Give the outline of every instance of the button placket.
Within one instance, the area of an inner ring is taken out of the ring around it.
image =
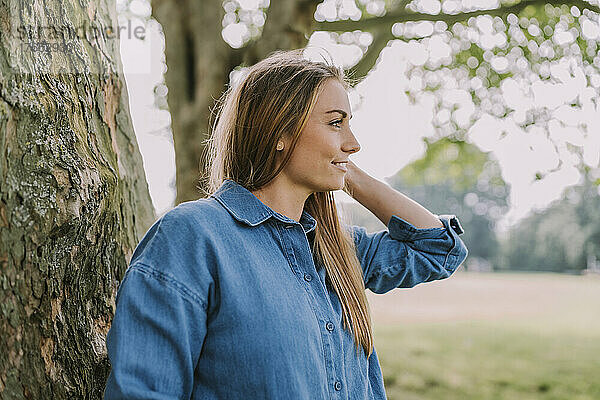
[[[304,272],[303,275],[303,279],[307,282],[311,282],[313,278],[313,277],[310,273],[306,272]],[[288,230],[288,231],[294,228],[295,226],[294,224],[290,224],[288,225],[284,225],[284,229]],[[297,273],[301,273],[299,269]]]
[[[328,311],[335,312],[328,295],[326,287],[322,285],[319,279],[318,288],[311,285],[304,285],[307,293],[315,303],[313,309],[317,312],[317,317],[325,327],[326,331],[321,331],[321,335],[323,347],[323,353],[326,372],[328,376],[328,381],[333,383],[335,389],[336,383],[339,388],[334,390],[338,396],[341,389],[341,382],[334,380],[340,373],[334,362],[335,343],[338,339],[336,335],[329,334],[334,331],[335,325],[330,321],[331,313]],[[284,235],[290,258],[294,259],[294,264],[292,268],[294,272],[303,278],[305,282],[311,282],[313,278],[319,274],[316,268],[308,239],[305,232],[303,232],[305,243],[304,249],[298,249],[292,244],[297,233],[291,231],[297,224],[282,225],[287,234]],[[312,269],[311,273],[303,271],[306,261],[306,267]],[[305,250],[310,257],[305,258],[304,255]],[[322,307],[327,304],[330,307],[326,310]],[[299,254],[295,254],[297,250]]]

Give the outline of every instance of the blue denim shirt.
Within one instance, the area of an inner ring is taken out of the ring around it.
[[[341,307],[336,295],[325,281],[325,268],[314,261],[311,250],[316,222],[305,210],[299,222],[274,211],[239,184],[227,179],[218,190],[208,198],[180,204],[156,221],[138,244],[118,292],[115,316],[107,338],[107,346],[112,368],[105,390],[104,399],[307,399],[386,399],[384,384],[376,350],[368,359],[362,351],[357,357],[353,336],[343,329]],[[418,229],[395,215],[390,218],[387,230],[369,234],[363,227],[343,225],[353,233],[366,287],[377,294],[396,288],[449,277],[467,256],[467,249],[450,224],[450,216],[439,216],[444,228]]]

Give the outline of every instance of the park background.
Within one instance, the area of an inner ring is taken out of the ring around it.
[[[590,399],[600,396],[600,385],[593,379],[600,362],[593,354],[600,354],[600,277],[592,274],[599,271],[600,243],[600,126],[598,56],[592,58],[597,71],[587,80],[577,53],[548,62],[542,55],[540,78],[524,86],[519,76],[507,75],[498,85],[497,98],[475,105],[469,91],[451,71],[407,73],[427,63],[449,64],[450,45],[434,32],[444,32],[433,23],[426,22],[392,28],[415,38],[431,36],[429,40],[395,40],[386,45],[368,76],[349,93],[354,116],[350,124],[363,149],[352,158],[363,169],[420,202],[435,213],[458,215],[467,232],[462,236],[471,253],[459,272],[450,279],[382,295],[369,294],[378,347],[389,399],[539,398]],[[141,44],[122,42],[122,57],[130,95],[132,118],[138,137],[153,201],[159,215],[175,203],[175,164],[168,107],[157,107],[156,91],[164,91],[164,42],[158,22],[150,21],[146,23],[151,39],[143,50],[133,50]],[[316,59],[325,54],[332,55],[335,62],[348,68],[357,63],[372,37],[364,32],[337,34],[314,32],[308,41]],[[507,39],[496,32],[497,18],[482,16],[467,25],[480,35],[481,61],[475,53],[463,58],[472,70],[482,63],[504,74],[519,58],[486,57],[492,50],[505,45]],[[241,47],[249,34],[246,25],[268,14],[265,1],[228,2],[232,10],[224,24],[223,37],[232,47]],[[335,195],[349,221],[374,231],[386,228],[374,215],[340,191]],[[318,6],[316,18],[333,20],[350,18],[358,11],[354,1],[325,1]],[[597,15],[593,23],[585,23],[579,38],[600,40]],[[477,72],[466,81],[473,91],[485,85]],[[422,12],[435,12],[438,1],[414,3]],[[366,9],[377,15],[384,2],[362,2]],[[552,45],[569,48],[575,37],[557,38]],[[582,14],[576,7],[569,7],[564,20],[572,20]],[[150,10],[139,2],[128,7],[150,17]],[[440,105],[427,89],[433,87],[443,92]],[[539,30],[535,22],[528,30],[533,43]],[[493,8],[497,2],[478,2],[477,6]],[[544,113],[546,120],[526,116],[535,112]],[[140,68],[149,68],[149,74],[140,73]]]
[[[105,0],[26,2],[0,0],[0,131],[5,149],[0,158],[0,289],[0,398],[100,398],[108,371],[104,337],[110,326],[116,289],[135,245],[149,224],[180,202],[198,198],[196,168],[214,102],[243,65],[251,65],[274,50],[309,46],[311,58],[329,57],[363,80],[348,92],[354,116],[350,124],[363,149],[352,158],[360,167],[439,214],[457,214],[466,231],[462,236],[471,254],[451,278],[381,295],[369,294],[376,342],[389,399],[600,399],[597,373],[600,367],[600,112],[599,1],[373,0],[153,0]],[[81,51],[72,60],[36,52],[19,52],[9,27],[80,24],[89,20],[109,30],[117,20],[119,35],[74,41]],[[335,193],[346,220],[375,232],[385,225],[342,192]]]
[[[406,73],[428,62],[448,64],[450,46],[435,33],[435,23],[425,22],[394,28],[415,38],[432,35],[430,40],[394,40],[383,49],[369,75],[349,93],[353,115],[351,126],[363,149],[352,158],[363,169],[418,201],[437,214],[457,214],[467,232],[462,236],[471,253],[461,268],[451,279],[378,295],[369,293],[378,350],[389,399],[538,399],[592,399],[600,396],[600,385],[593,379],[600,364],[600,275],[600,169],[600,110],[597,103],[600,78],[596,71],[588,81],[575,54],[544,63],[540,79],[525,86],[509,75],[500,82],[496,99],[474,105],[468,89],[447,69],[434,76],[434,72]],[[159,107],[167,89],[164,82],[164,39],[158,22],[145,20],[150,38],[143,48],[139,42],[120,42],[132,113],[152,198],[158,215],[171,208],[175,201],[175,159],[168,107]],[[337,34],[314,32],[307,43],[313,58],[332,56],[334,62],[349,69],[364,55],[360,48],[373,39],[363,32]],[[248,40],[247,24],[268,15],[265,1],[227,2],[232,11],[224,20],[223,39],[234,48]],[[348,222],[376,231],[386,228],[375,216],[340,190],[335,195]],[[498,21],[488,16],[470,20],[468,26],[481,35],[480,46],[487,52],[506,43],[493,27]],[[323,1],[317,10],[317,19],[350,19],[357,9],[353,1]],[[150,17],[150,7],[141,2],[132,2],[122,8]],[[593,24],[586,25],[584,39],[600,39],[597,16]],[[528,122],[526,114],[545,110],[548,119]],[[506,73],[509,67],[489,56],[490,68]],[[419,10],[434,12],[439,2],[418,2]],[[358,2],[376,15],[383,2]],[[438,86],[442,92],[441,106],[427,89]],[[480,66],[476,53],[464,58],[468,67]],[[475,73],[467,82],[476,91],[483,83]],[[575,6],[565,13],[566,20],[582,14]],[[575,39],[566,37],[553,42],[567,48]],[[477,3],[492,8],[496,2]],[[527,31],[535,32],[536,24]]]

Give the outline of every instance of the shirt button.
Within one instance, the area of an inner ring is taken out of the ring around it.
[[[341,390],[342,385],[340,381],[336,381],[334,385],[335,390],[337,391]]]
[[[292,229],[294,226],[295,225],[285,225],[285,229]]]
[[[329,322],[327,322],[326,327],[327,330],[329,331],[333,331],[334,327],[333,323]]]
[[[306,273],[305,272],[304,277],[305,281],[310,282],[312,280],[312,276],[310,274]]]

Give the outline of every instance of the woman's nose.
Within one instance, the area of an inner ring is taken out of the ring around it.
[[[356,138],[350,129],[348,129],[348,133],[347,138],[342,148],[343,151],[351,153],[355,153],[359,151],[361,147],[359,143],[356,139]]]

